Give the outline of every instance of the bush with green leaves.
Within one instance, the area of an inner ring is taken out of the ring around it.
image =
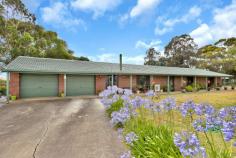
[[[119,100],[111,104],[112,105],[108,108],[106,110],[107,115],[111,118],[111,114],[116,111],[118,111],[124,106],[123,103],[124,101],[121,99],[117,99]]]
[[[188,92],[193,92],[194,88],[190,85],[189,85],[185,87],[185,90]]]
[[[134,132],[137,136],[137,140],[133,142],[133,144],[128,145],[130,149],[133,156],[137,158],[171,158],[169,157],[178,158],[182,158],[181,154],[179,150],[175,145],[173,139],[173,133],[171,129],[169,127],[165,126],[159,126],[155,125],[153,121],[144,120],[139,117],[136,118],[133,118],[128,121],[127,122],[124,127],[124,135],[129,134],[127,133]]]

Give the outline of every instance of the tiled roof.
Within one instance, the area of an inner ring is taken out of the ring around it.
[[[201,69],[173,67],[157,66],[138,65],[124,64],[122,66],[122,72],[120,69],[120,65],[116,63],[111,63],[97,62],[87,61],[69,60],[61,59],[41,58],[21,56],[18,57],[9,64],[6,67],[3,71],[27,73],[43,73],[64,74],[62,73],[69,74],[136,74],[161,75],[196,76],[213,76],[226,77],[230,75],[209,71]]]

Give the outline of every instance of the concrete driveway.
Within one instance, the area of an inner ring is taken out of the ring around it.
[[[117,132],[111,128],[109,121],[105,115],[103,106],[100,103],[98,99],[64,99],[66,100],[36,101],[21,101],[0,107],[0,158],[119,158],[120,154],[125,150],[123,144],[118,138]]]

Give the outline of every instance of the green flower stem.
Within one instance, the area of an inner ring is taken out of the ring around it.
[[[215,152],[215,151],[209,138],[207,135],[208,134],[204,131],[205,136],[207,140],[207,142],[210,146],[212,153],[214,153],[214,157],[216,157]]]

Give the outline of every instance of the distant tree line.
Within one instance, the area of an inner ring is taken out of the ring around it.
[[[184,34],[184,35],[177,36],[171,39],[171,40],[164,49],[164,55],[161,55],[161,53],[153,48],[149,48],[146,52],[146,57],[144,58],[145,62],[145,65],[168,66],[180,67],[191,68],[198,68],[205,69],[218,72],[229,74],[236,76],[236,39],[235,37],[224,39],[219,39],[216,43],[204,46],[199,48],[192,38],[188,35]]]
[[[58,36],[56,32],[47,31],[41,26],[35,24],[36,19],[35,15],[31,14],[25,6],[20,0],[0,0],[0,62],[4,64],[8,63],[14,59],[19,56],[27,56],[48,58],[52,58],[69,59],[89,61],[88,57],[75,57],[73,51],[69,49],[65,41],[61,40]]]

